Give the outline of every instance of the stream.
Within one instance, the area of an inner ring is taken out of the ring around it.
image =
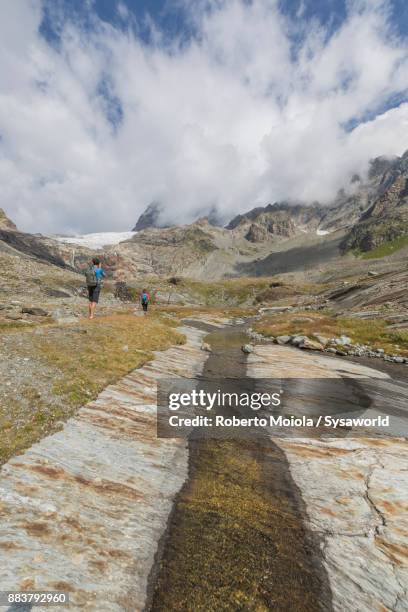
[[[189,475],[177,497],[150,576],[147,610],[154,612],[169,610],[197,611],[242,610],[307,611],[332,610],[329,581],[322,562],[319,539],[306,527],[304,503],[298,488],[292,478],[285,454],[269,437],[250,437],[243,439],[189,439]],[[206,339],[212,349],[202,374],[203,378],[231,380],[231,387],[246,376],[246,356],[240,347],[248,341],[244,326],[234,326],[210,331]]]

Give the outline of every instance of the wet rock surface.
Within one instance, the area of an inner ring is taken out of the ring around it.
[[[322,538],[321,549],[331,588],[333,609],[339,612],[371,612],[375,610],[389,610],[400,612],[408,610],[408,523],[406,511],[408,507],[408,444],[406,438],[395,438],[391,436],[356,438],[350,432],[346,439],[273,438],[275,443],[282,449],[289,463],[290,471],[305,504],[308,527]],[[397,405],[401,411],[407,410],[408,384],[406,380],[394,381],[388,373],[347,361],[318,355],[308,356],[289,347],[257,346],[249,358],[248,375],[256,377],[298,377],[335,378],[346,376],[354,378],[381,379],[381,385],[376,387],[384,396],[386,405]]]

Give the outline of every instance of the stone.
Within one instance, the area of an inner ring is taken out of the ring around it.
[[[329,342],[329,338],[326,337],[322,335],[318,334],[313,334],[314,338],[320,343],[323,345],[327,345]]]
[[[291,339],[291,336],[285,335],[280,336],[276,337],[276,343],[280,345],[284,345],[289,343]]]
[[[290,341],[291,344],[295,346],[299,346],[306,338],[306,336],[303,336],[299,335],[297,336],[293,336]]]
[[[211,352],[212,352],[211,346],[207,343],[203,342],[200,347],[202,351]]]
[[[345,335],[341,335],[339,339],[338,339],[340,344],[345,345],[350,345],[352,342],[351,338]]]
[[[49,313],[43,309],[38,307],[25,307],[23,306],[21,310],[22,313],[37,316],[49,316]]]
[[[373,276],[378,276],[378,272],[370,270],[369,272],[368,270],[368,276],[375,277]]]
[[[22,319],[22,315],[21,314],[17,314],[11,313],[6,315],[6,319],[13,320],[20,320]]]
[[[396,363],[404,363],[405,361],[405,359],[404,358],[400,356],[397,356],[393,358],[393,361]]]
[[[329,353],[336,354],[337,352],[337,350],[333,347],[328,347],[330,348],[326,348],[325,351]]]
[[[250,344],[246,344],[242,346],[241,349],[244,353],[252,353],[254,349],[254,347]]]
[[[307,337],[299,344],[299,348],[311,350],[323,350],[324,346],[322,344]]]

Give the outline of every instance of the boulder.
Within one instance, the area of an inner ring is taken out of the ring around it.
[[[295,346],[299,346],[306,338],[306,336],[298,335],[299,336],[295,336],[291,337],[290,343]]]
[[[284,345],[289,343],[291,339],[291,336],[285,335],[280,336],[276,337],[276,343],[280,345]]]
[[[212,352],[211,346],[207,343],[203,342],[200,347],[202,351],[211,352]]]
[[[305,337],[303,341],[299,344],[299,348],[311,350],[323,350],[324,346],[320,343],[307,337]]]
[[[314,338],[321,344],[323,345],[327,345],[329,342],[329,338],[326,337],[322,335],[318,334],[313,334]]]
[[[42,317],[49,316],[49,313],[43,309],[38,307],[25,307],[23,306],[21,310],[22,314],[27,314],[35,316],[40,316]]]
[[[334,340],[335,344],[340,345],[348,345],[352,343],[351,338],[347,337],[349,336],[341,335],[339,338],[335,338]]]
[[[251,344],[246,344],[242,346],[241,349],[243,352],[248,354],[253,352],[254,348]]]

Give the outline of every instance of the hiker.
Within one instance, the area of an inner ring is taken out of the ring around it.
[[[148,306],[151,300],[150,295],[147,291],[146,289],[143,289],[140,295],[140,301],[145,315],[146,313],[147,315]]]
[[[89,304],[89,319],[93,319],[97,303],[98,304],[101,287],[102,278],[105,276],[105,273],[98,258],[93,258],[89,266],[85,272],[86,281],[88,290]]]

